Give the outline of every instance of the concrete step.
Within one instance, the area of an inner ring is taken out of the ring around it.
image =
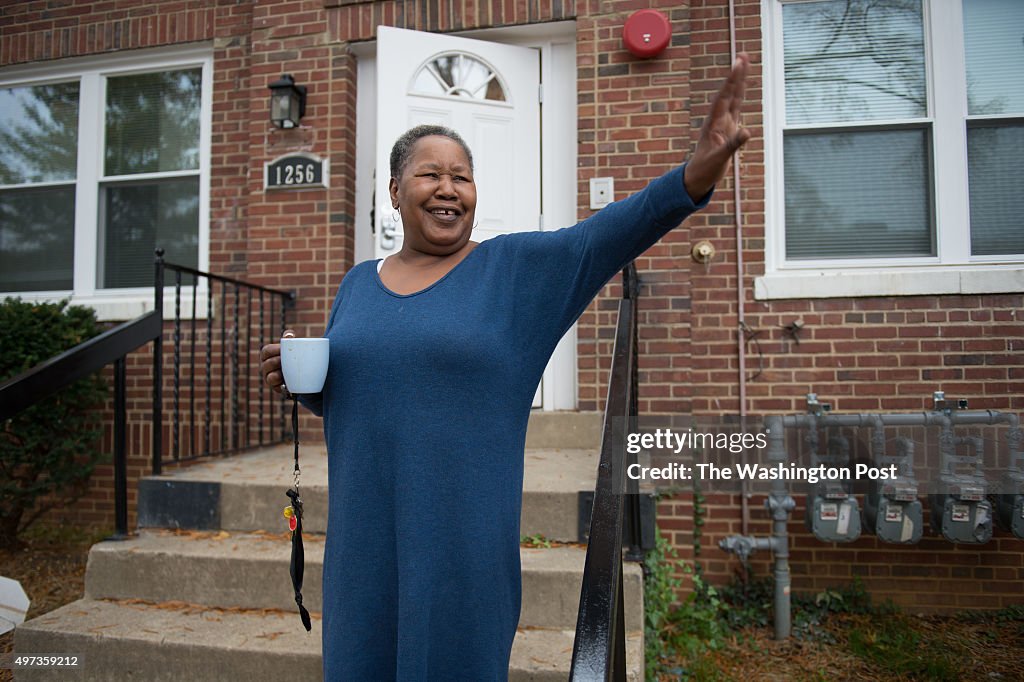
[[[509,682],[563,682],[568,678],[571,667],[572,653],[575,634],[573,630],[537,629],[519,629],[514,643],[510,663]],[[644,682],[643,635],[642,631],[627,632],[626,643],[627,679],[631,682]]]
[[[84,598],[19,626],[15,633],[14,651],[24,654],[74,654],[81,658],[78,670],[58,669],[17,670],[17,682],[80,680],[84,682],[106,682],[122,680],[221,682],[282,679],[322,681],[320,614],[313,614],[311,633],[304,632],[295,613],[266,610],[219,609],[177,602],[150,604],[134,601],[98,601]],[[569,671],[573,641],[572,631],[520,628],[514,643],[508,677],[513,682],[566,680]],[[627,635],[628,678],[637,682],[643,679],[642,632]]]
[[[289,574],[290,554],[290,533],[235,533],[224,531],[174,531],[157,529],[141,531],[128,540],[100,542],[91,548],[86,569],[85,594],[86,599],[138,599],[154,602],[180,601],[224,607],[255,609],[269,608],[290,611],[296,608]],[[303,596],[304,605],[311,611],[322,610],[322,573],[324,549],[324,535],[303,532],[303,542],[305,558]]]
[[[254,680],[322,680],[321,653],[321,621],[318,613],[312,621],[312,631],[307,634],[294,612],[229,610],[177,602],[154,604],[82,599],[20,625],[15,632],[14,650],[20,654],[45,653],[73,654],[81,657],[82,664],[75,672],[59,669],[17,670],[16,682],[79,680],[85,681],[144,680],[151,682]]]
[[[138,510],[139,526],[207,530],[251,531],[260,530],[276,532],[284,528],[282,510],[291,503],[284,493],[292,485],[294,463],[291,445],[279,445],[229,457],[207,460],[155,476],[144,477],[139,483]],[[327,523],[327,449],[323,444],[316,446],[303,446],[300,454],[301,474],[300,488],[304,505],[303,530],[313,533],[325,533]]]
[[[525,451],[524,468],[523,503],[521,514],[521,534],[525,536],[540,535],[548,539],[566,542],[581,542],[585,537],[581,532],[589,525],[589,505],[583,513],[583,521],[581,529],[581,493],[592,494],[595,488],[599,458],[599,450],[573,449],[531,449]]]
[[[290,503],[284,493],[293,480],[293,461],[291,445],[272,447],[227,458],[209,460],[162,474],[143,478],[139,486],[139,526],[145,527],[182,528],[206,530],[253,531],[258,529],[277,533],[283,526],[282,509]],[[580,492],[593,492],[599,458],[597,451],[580,449],[530,449],[525,452],[523,506],[521,518],[521,534],[528,536],[539,534],[551,540],[575,542],[580,540]],[[327,454],[324,446],[303,446],[301,454],[301,490],[305,506],[304,529],[313,533],[326,532],[327,494]]]
[[[575,629],[586,554],[586,549],[579,546],[563,546],[548,548],[522,548],[521,553],[523,594],[520,621],[520,626]],[[623,578],[625,614],[625,624],[627,631],[643,630],[643,581],[642,570],[639,564],[625,562]]]
[[[289,573],[290,541],[288,534],[148,530],[126,541],[98,543],[91,549],[87,566],[85,596],[89,599],[138,599],[154,602],[179,601],[235,608],[295,610]],[[520,622],[524,627],[575,628],[586,549],[578,546],[559,546],[548,548],[521,548],[523,601]],[[322,610],[323,535],[304,534],[305,565],[303,599],[310,612]],[[642,572],[637,564],[625,564],[624,593],[628,630],[642,630]]]
[[[577,449],[598,450],[600,446],[603,414],[598,412],[553,411],[548,412],[535,410],[530,413],[526,443],[526,449]]]

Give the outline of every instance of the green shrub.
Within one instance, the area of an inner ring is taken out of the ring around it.
[[[50,509],[64,505],[80,497],[99,457],[97,442],[102,432],[99,409],[108,392],[99,376],[90,376],[78,381],[0,424],[0,546],[18,546],[17,536]],[[102,332],[91,309],[60,303],[28,303],[16,298],[0,302],[0,382],[5,382],[26,370]]]
[[[774,605],[774,581],[772,577],[757,578],[748,566],[743,566],[741,574],[734,575],[730,583],[719,590],[722,601],[728,606],[723,615],[730,630],[737,631],[747,627],[766,627],[771,624]]]
[[[647,680],[654,680],[659,673],[664,671],[671,657],[672,649],[667,639],[666,630],[670,623],[675,607],[676,594],[683,582],[673,574],[678,560],[675,550],[656,527],[656,547],[646,554],[644,565],[645,664]]]
[[[710,662],[703,657],[709,652],[723,648],[729,635],[726,617],[727,606],[719,597],[718,591],[704,581],[700,565],[680,564],[677,554],[659,530],[657,534],[656,547],[648,553],[645,562],[645,664],[646,680],[655,680],[664,676],[673,679],[693,679],[712,680],[708,673]],[[680,604],[676,597],[683,586],[683,580],[675,575],[675,569],[681,567],[682,573],[691,577],[693,589]]]
[[[690,659],[698,658],[703,653],[723,648],[730,633],[727,623],[726,612],[729,608],[719,596],[718,590],[704,580],[700,564],[695,564],[695,568],[685,565],[684,572],[692,576],[693,589],[679,608],[673,614],[673,642],[676,650],[682,653],[685,658]]]

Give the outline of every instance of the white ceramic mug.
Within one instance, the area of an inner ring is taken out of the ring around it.
[[[287,337],[281,339],[281,363],[286,387],[289,392],[295,394],[314,394],[322,391],[327,375],[329,359],[329,340],[325,338],[305,338]]]

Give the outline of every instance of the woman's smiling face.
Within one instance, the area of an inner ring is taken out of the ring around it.
[[[405,237],[404,248],[439,256],[457,252],[469,241],[474,223],[476,200],[476,188],[467,155],[459,144],[449,138],[437,135],[422,137],[416,142],[399,178],[390,179],[390,191],[393,207],[400,209]]]

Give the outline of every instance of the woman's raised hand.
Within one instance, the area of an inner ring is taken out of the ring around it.
[[[284,379],[281,367],[281,350],[280,343],[271,343],[263,346],[260,352],[260,369],[265,382],[270,388],[279,393],[284,393]],[[282,338],[295,337],[295,331],[288,329],[282,334]]]
[[[706,195],[724,176],[731,156],[749,139],[750,133],[740,125],[740,110],[744,96],[746,78],[749,68],[749,57],[742,52],[733,64],[731,72],[712,101],[710,113],[704,120],[696,147],[684,171],[684,185],[691,198],[696,202]]]

